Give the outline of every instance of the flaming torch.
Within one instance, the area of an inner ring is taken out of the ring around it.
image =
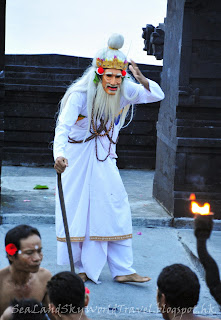
[[[197,249],[200,261],[204,268],[206,275],[206,282],[211,294],[221,306],[221,285],[218,266],[215,261],[210,255],[207,250],[206,243],[207,240],[210,236],[212,231],[213,225],[213,214],[210,210],[210,204],[205,202],[203,206],[201,206],[196,202],[196,198],[194,194],[190,194],[191,206],[191,210],[195,217],[195,229],[194,233],[197,239]]]
[[[202,237],[208,239],[210,236],[213,226],[213,214],[210,210],[210,204],[205,202],[203,206],[201,206],[195,201],[193,200],[196,200],[195,194],[191,194],[190,196],[191,204],[191,210],[194,215],[195,213],[195,235],[198,239],[198,237]]]

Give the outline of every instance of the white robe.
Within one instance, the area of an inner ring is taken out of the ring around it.
[[[116,164],[116,145],[111,144],[111,150],[110,155],[105,162],[98,161],[96,157],[95,138],[85,143],[68,143],[68,136],[76,140],[81,140],[85,138],[88,123],[87,114],[87,97],[86,93],[78,92],[73,92],[70,96],[64,109],[59,117],[59,121],[55,131],[54,146],[54,159],[60,156],[64,157],[68,159],[68,166],[62,176],[62,181],[68,222],[70,235],[72,242],[81,242],[85,240],[87,230],[90,240],[103,241],[117,241],[132,238],[132,230],[131,213],[127,195]],[[158,101],[163,99],[164,95],[158,84],[153,81],[149,80],[150,91],[146,89],[141,85],[129,81],[126,91],[128,96],[132,97],[136,89],[139,88],[139,95],[132,101],[127,100],[121,95],[120,104],[121,109],[130,104],[149,103]],[[65,234],[59,200],[57,191],[56,194],[56,233],[58,241],[65,242]],[[97,150],[99,159],[104,159],[108,153],[110,143],[107,137],[97,137]],[[120,127],[119,123],[114,125],[113,142],[117,139]],[[79,114],[84,115],[85,118],[77,121]],[[88,136],[92,135],[88,132]]]

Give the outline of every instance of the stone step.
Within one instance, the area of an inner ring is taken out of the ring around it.
[[[197,127],[193,128],[190,126],[182,126],[178,127],[177,128],[177,136],[180,137],[199,138],[221,138],[221,127],[215,127],[217,126],[211,127],[208,126],[204,127]]]
[[[6,66],[10,65],[23,66],[46,67],[51,67],[56,66],[62,68],[81,68],[86,69],[92,62],[92,58],[77,57],[71,56],[62,55],[54,54],[41,54],[31,55],[25,54],[21,55],[17,54],[15,55],[11,55],[7,54],[5,57],[5,62]],[[162,69],[162,66],[151,65],[145,64],[138,64],[139,68],[143,70],[147,69],[148,70],[158,70],[159,73]]]
[[[6,55],[5,57],[6,65],[17,65],[44,66],[53,66],[55,65],[61,67],[80,67],[85,68],[89,65],[91,64],[92,60],[91,58],[87,58],[70,56],[55,54],[18,54],[12,55]]]
[[[43,65],[39,64],[35,65],[31,64],[7,64],[7,62],[6,61],[5,70],[7,71],[11,71],[15,70],[20,72],[29,71],[29,72],[39,70],[40,72],[44,72],[48,70],[55,73],[72,73],[76,70],[81,70],[82,72],[89,66],[77,66],[73,65],[69,66],[60,66],[56,64],[54,65]],[[141,64],[137,64],[140,69],[140,70],[153,72],[157,73],[161,73],[162,67],[158,66]]]
[[[47,132],[49,133],[54,129],[55,125],[55,119],[51,116],[50,118],[46,118],[42,119],[38,118],[30,118],[24,117],[26,118],[16,117],[6,117],[5,120],[5,128],[7,128],[6,133],[7,131],[11,132],[22,131],[22,132],[27,131],[31,133],[32,131],[38,133],[43,132]],[[24,139],[29,139],[29,137],[24,137]]]
[[[13,68],[10,70],[6,70],[5,75],[6,83],[11,79],[37,79],[58,80],[56,81],[63,80],[70,80],[72,81],[81,76],[85,70],[81,69],[73,69],[68,71],[68,70],[51,70],[55,68],[52,68],[41,71],[42,68],[36,68],[36,70],[20,70],[23,68],[18,68],[13,69]],[[158,71],[148,71],[144,70],[143,73],[145,76],[155,81],[159,81],[160,80],[160,76]]]
[[[73,79],[69,80],[66,79],[62,80],[56,80],[45,78],[40,79],[24,78],[6,78],[5,81],[6,85],[12,84],[13,85],[21,84],[22,85],[28,85],[33,86],[31,85],[40,86],[46,86],[65,87],[67,88],[73,81]]]
[[[193,128],[200,128],[200,127],[204,128],[217,127],[221,127],[221,120],[211,119],[204,120],[194,119],[177,119],[177,126],[191,126]]]
[[[82,72],[70,74],[59,74],[37,73],[15,72],[9,72],[6,74],[5,81],[5,85],[12,84],[39,85],[39,86],[43,85],[44,86],[54,86],[58,87],[62,86],[66,87],[72,84],[72,82],[78,78],[82,75]],[[160,82],[159,74],[158,73],[152,74],[149,72],[143,72],[144,76],[148,77],[157,82]]]
[[[33,148],[33,144],[32,143],[32,148],[30,147],[24,148],[18,147],[20,148],[10,147],[4,148],[4,153],[3,164],[7,164],[9,166],[31,166],[29,167],[37,166],[41,165],[41,167],[49,167],[53,166],[54,161],[53,159],[52,150],[49,149],[49,145],[48,143],[48,148]]]
[[[35,91],[43,92],[47,92],[45,93],[52,92],[60,92],[64,93],[67,88],[67,85],[62,85],[58,86],[52,85],[37,85],[31,84],[33,85],[25,84],[10,84],[6,83],[5,86],[5,91],[21,91],[19,92],[26,91],[30,91],[37,92]]]
[[[75,73],[70,74],[60,73],[52,73],[32,72],[23,72],[7,71],[5,75],[6,81],[7,82],[10,80],[17,80],[22,79],[22,80],[26,79],[35,80],[46,80],[44,79],[55,81],[61,81],[65,80],[65,81],[69,80],[72,81],[81,75],[81,72],[77,70],[76,69]]]
[[[9,105],[9,109],[12,104],[18,106],[18,110],[20,105],[24,103],[29,106],[33,103],[35,104],[39,104],[41,105],[41,109],[44,110],[44,106],[48,104],[53,104],[55,107],[63,96],[63,92],[54,92],[52,95],[51,92],[34,92],[34,93],[27,91],[20,91],[22,92],[16,91],[11,91],[7,90],[7,93],[4,100],[5,106]],[[16,107],[15,110],[17,109]]]
[[[16,65],[6,65],[5,68],[6,75],[11,72],[18,73],[34,73],[53,74],[72,74],[77,73],[82,74],[85,70],[85,68],[75,68],[71,67],[65,68],[66,67],[61,67],[55,66],[57,67],[43,66],[36,66]]]
[[[42,108],[42,102],[40,101],[36,102],[28,101],[19,102],[21,101],[16,101],[16,97],[12,100],[7,100],[4,102],[5,110],[4,114],[5,118],[19,117],[32,118],[48,118],[55,119],[55,115],[58,110],[58,108],[59,98],[57,98],[55,102],[53,100],[52,102],[48,101],[44,104],[44,108]]]

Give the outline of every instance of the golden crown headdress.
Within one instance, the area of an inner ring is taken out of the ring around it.
[[[124,61],[117,58],[117,56],[114,56],[114,58],[109,60],[107,59],[103,59],[97,58],[96,61],[96,65],[97,67],[101,67],[105,69],[113,69],[126,70],[128,66],[128,64],[127,60],[124,60]]]

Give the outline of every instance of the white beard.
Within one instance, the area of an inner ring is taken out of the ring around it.
[[[117,117],[120,111],[120,86],[118,89],[115,94],[116,95],[111,95],[105,92],[102,85],[101,80],[98,84],[96,95],[94,102],[94,107],[93,114],[95,119],[100,120],[102,117],[105,123],[109,121],[110,120],[113,124],[115,117]]]

